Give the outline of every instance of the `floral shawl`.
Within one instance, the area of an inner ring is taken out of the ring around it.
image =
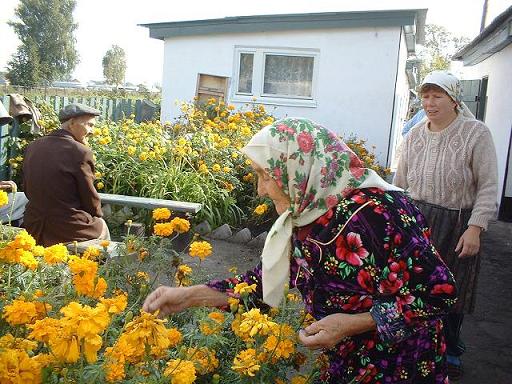
[[[402,190],[381,179],[373,170],[365,168],[362,162],[336,134],[309,120],[300,118],[286,118],[275,122],[256,133],[241,151],[270,175],[290,198],[291,207],[278,218],[270,230],[266,239],[262,255],[262,268],[263,300],[268,304],[274,306],[279,305],[289,278],[291,240],[293,228],[307,225],[313,222],[334,206],[354,189],[359,188],[376,187],[385,190]]]
[[[462,89],[461,82],[452,74],[446,71],[433,71],[426,76],[423,81],[421,85],[422,86],[426,84],[433,84],[438,86],[445,90],[450,97],[457,103],[457,109],[461,112],[463,116],[470,118],[475,119],[475,117],[464,102],[462,100]]]

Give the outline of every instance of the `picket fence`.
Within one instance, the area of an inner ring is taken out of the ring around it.
[[[159,118],[159,106],[147,99],[129,99],[98,97],[86,97],[76,96],[78,97],[40,95],[40,96],[29,97],[31,101],[37,103],[45,102],[51,106],[57,113],[66,105],[72,103],[81,103],[97,109],[101,111],[100,120],[106,120],[117,121],[129,116],[133,115],[136,122],[152,120]],[[7,110],[9,110],[9,95],[0,95],[0,102],[2,102]]]

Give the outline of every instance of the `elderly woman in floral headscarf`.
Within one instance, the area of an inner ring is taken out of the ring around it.
[[[419,211],[399,189],[387,183],[371,170],[366,169],[354,153],[332,132],[306,119],[286,118],[259,131],[242,150],[252,161],[252,165],[258,176],[258,194],[272,199],[280,216],[269,231],[262,254],[262,261],[255,269],[237,277],[186,288],[160,287],[147,298],[143,308],[148,311],[161,310],[165,315],[195,305],[222,306],[234,292],[235,285],[241,282],[258,284],[252,298],[256,303],[278,306],[288,286],[297,288],[302,295],[306,310],[316,321],[298,333],[300,341],[310,349],[323,349],[326,363],[322,370],[321,381],[327,383],[447,383],[441,317],[455,301],[454,279],[430,242],[425,220]]]
[[[474,310],[476,285],[480,262],[479,252],[481,232],[486,230],[489,221],[495,214],[497,195],[497,168],[495,148],[491,134],[485,124],[475,119],[461,99],[462,95],[460,81],[449,72],[435,71],[425,77],[419,91],[426,116],[424,120],[413,128],[405,138],[401,156],[393,183],[407,191],[425,216],[432,231],[432,241],[455,276],[459,294],[458,303],[445,320],[449,373],[451,379],[457,379],[462,373],[460,357],[464,350],[464,346],[460,339],[460,331],[464,312],[470,313]]]

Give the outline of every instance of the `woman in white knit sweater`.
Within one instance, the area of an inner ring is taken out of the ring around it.
[[[456,380],[462,373],[460,357],[464,351],[464,345],[459,338],[464,313],[470,313],[474,311],[476,285],[480,264],[480,235],[487,227],[489,220],[495,216],[497,196],[497,169],[495,149],[491,133],[485,124],[477,120],[461,100],[461,82],[449,72],[435,71],[425,77],[420,89],[422,104],[427,116],[412,128],[404,140],[402,152],[394,182],[398,186],[404,188],[422,211],[430,224],[432,241],[455,276],[458,290],[458,302],[453,311],[444,321],[448,358],[449,375]]]

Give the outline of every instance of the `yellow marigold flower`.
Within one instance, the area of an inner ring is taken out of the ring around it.
[[[123,293],[119,294],[114,297],[108,299],[106,298],[100,298],[100,303],[101,303],[106,307],[106,311],[109,313],[114,314],[120,313],[126,309],[127,303],[127,294],[123,292]]]
[[[147,160],[149,156],[147,152],[142,152],[139,154],[139,158],[142,162],[143,161]]]
[[[263,347],[267,352],[272,353],[273,360],[282,358],[287,359],[295,352],[295,345],[293,341],[287,338],[281,338],[274,335],[268,335],[267,339],[263,345]]]
[[[260,368],[260,364],[257,364],[256,356],[256,352],[254,348],[249,348],[238,353],[235,357],[233,361],[232,369],[240,374],[245,376],[249,376],[253,377]]]
[[[102,173],[98,171],[96,172],[95,173],[95,178],[101,178],[102,177]]]
[[[302,375],[297,375],[299,376],[294,376],[291,380],[291,384],[306,384],[308,382],[308,378]]]
[[[227,109],[231,111],[235,109],[235,106],[230,104],[227,106]]]
[[[41,342],[48,343],[50,339],[56,335],[60,332],[61,325],[59,320],[49,317],[45,317],[44,319],[38,320],[33,324],[28,326],[29,329],[32,329],[31,333],[27,336],[30,338]]]
[[[189,250],[189,255],[192,257],[198,257],[202,260],[211,255],[212,251],[212,246],[206,241],[195,241],[191,243]]]
[[[198,169],[199,172],[202,173],[207,173],[208,171],[208,166],[207,168],[206,164],[200,164],[200,165]]]
[[[222,328],[217,324],[212,324],[205,322],[200,322],[199,327],[200,331],[203,335],[207,336],[219,333],[220,332]]]
[[[214,352],[205,347],[195,348],[188,348],[186,358],[187,359],[193,362],[197,372],[200,375],[204,375],[213,371],[218,368],[219,362]]]
[[[223,172],[227,173],[231,171],[231,168],[227,166],[226,166],[224,167],[223,168]]]
[[[249,127],[245,126],[243,127],[242,127],[240,131],[242,135],[247,136],[253,135],[252,134],[251,129]]]
[[[172,213],[168,208],[157,208],[153,210],[152,215],[153,219],[157,221],[164,220],[166,220],[170,218]]]
[[[171,378],[171,384],[190,384],[194,383],[197,377],[195,368],[193,362],[187,360],[177,359],[171,359],[167,364],[167,366],[164,372],[164,375]]]
[[[8,195],[5,191],[1,190],[0,191],[0,206],[3,206],[8,204],[9,200]]]
[[[168,223],[159,223],[155,224],[153,228],[155,236],[156,235],[166,237],[170,236],[173,232],[173,226],[170,222]]]
[[[32,270],[36,269],[39,263],[35,258],[32,252],[21,250],[17,250],[22,252],[18,252],[19,258],[19,263]]]
[[[158,319],[156,314],[152,314],[141,311],[141,314],[135,318],[125,326],[125,332],[127,335],[127,339],[129,344],[138,348],[143,345],[153,346],[162,349],[168,348],[170,344],[167,331],[163,324],[165,320]]]
[[[210,312],[212,313],[208,314],[208,318],[219,324],[221,324],[225,321],[225,317],[223,313],[217,312]]]
[[[145,281],[149,281],[149,276],[146,272],[140,271],[139,271],[136,273],[136,277],[140,279]]]
[[[238,158],[239,154],[236,152],[232,152],[231,157],[234,159]]]
[[[36,245],[34,238],[30,235],[28,233],[25,229],[16,235],[13,241],[12,241],[8,244],[13,248],[21,248],[28,251],[32,250]]]
[[[236,274],[238,270],[237,267],[233,266],[234,267],[230,267],[228,271],[233,274]]]
[[[136,147],[132,146],[128,146],[127,148],[127,152],[129,156],[133,156],[134,155],[136,151]]]
[[[33,255],[37,257],[40,257],[44,255],[45,248],[42,246],[36,245],[32,250]]]
[[[189,231],[190,229],[190,222],[187,220],[182,218],[176,217],[171,221],[174,231],[175,231],[179,233],[184,233]]]
[[[0,382],[5,383],[39,383],[42,381],[41,372],[41,364],[34,358],[30,358],[28,354],[24,350],[8,349],[0,351]]]
[[[11,304],[7,305],[3,308],[3,317],[11,326],[18,325],[29,324],[36,320],[38,315],[36,308],[35,302],[28,302],[22,299],[15,299]]]
[[[99,190],[103,189],[104,188],[104,184],[103,182],[99,182],[96,184],[96,188]]]
[[[108,240],[102,240],[100,243],[100,245],[101,247],[106,248],[110,245],[110,241]]]
[[[248,283],[244,282],[237,284],[234,288],[234,293],[237,294],[241,295],[245,294],[249,294],[256,291],[257,286],[255,283],[250,285]]]
[[[186,265],[179,265],[177,269],[177,272],[183,274],[184,276],[188,276],[189,275],[192,273],[192,269],[190,266]]]
[[[44,258],[45,262],[51,265],[67,261],[69,254],[67,248],[62,244],[58,244],[51,246],[44,249]]]
[[[106,280],[104,278],[100,277],[101,278],[98,278],[94,291],[90,296],[97,299],[103,296],[105,292],[108,287]]]
[[[101,250],[95,247],[91,246],[89,246],[84,252],[82,255],[82,258],[90,260],[96,260],[101,254]]]
[[[111,383],[115,383],[120,381],[124,379],[126,374],[125,373],[125,364],[124,360],[119,361],[115,360],[108,360],[104,366],[106,374],[106,378],[107,382]]]
[[[170,344],[169,347],[172,348],[178,345],[182,341],[183,337],[181,332],[176,328],[171,328],[167,330],[167,333]]]
[[[59,334],[57,336],[50,338],[49,343],[50,348],[54,356],[60,361],[68,363],[73,363],[77,362],[80,356],[80,342],[78,336],[65,327],[61,327]]]
[[[268,206],[265,204],[260,204],[254,209],[254,213],[257,215],[262,215],[268,210]]]
[[[23,350],[27,352],[30,352],[37,348],[38,344],[37,342],[22,338],[15,338],[12,334],[8,333],[0,338],[0,350],[5,349],[14,349]]]
[[[250,171],[249,173],[243,176],[243,180],[246,182],[251,182],[253,179],[253,175]]]
[[[215,163],[212,167],[212,171],[215,172],[219,172],[221,170],[221,166],[219,164]]]

